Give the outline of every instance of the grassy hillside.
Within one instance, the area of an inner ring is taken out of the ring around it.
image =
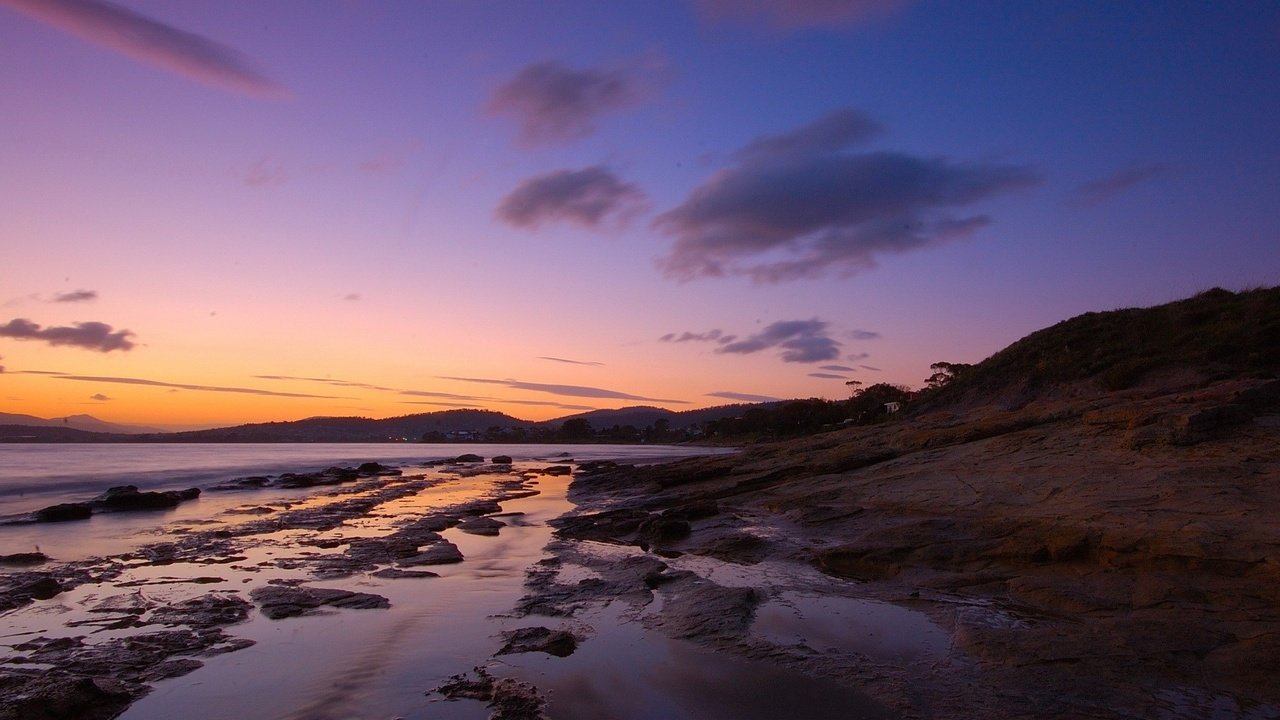
[[[1132,387],[1154,378],[1177,376],[1192,382],[1206,382],[1235,377],[1275,377],[1280,371],[1280,287],[1238,292],[1214,289],[1180,301],[1154,307],[1086,313],[1029,335],[980,363],[964,369],[942,388],[927,393],[920,404],[930,407],[995,398],[1008,401],[1028,400],[1058,392],[1116,391]]]

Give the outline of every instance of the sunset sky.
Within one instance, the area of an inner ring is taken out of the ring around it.
[[[595,408],[645,404],[680,410],[765,398],[848,397],[847,380],[921,385],[933,361],[976,362],[1032,331],[1085,311],[1161,303],[1216,286],[1234,289],[1280,283],[1280,3],[1259,2],[792,0],[503,1],[0,0],[0,411],[51,417],[85,413],[114,422],[185,428],[336,414],[379,417],[478,406],[537,421]]]

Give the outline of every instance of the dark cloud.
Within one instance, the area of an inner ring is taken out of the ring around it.
[[[1103,203],[1115,196],[1135,186],[1169,172],[1169,167],[1159,164],[1150,164],[1126,168],[1105,177],[1079,186],[1070,199],[1072,204],[1079,206],[1095,206]]]
[[[804,321],[800,320],[774,322],[755,335],[723,345],[714,351],[720,354],[751,354],[772,348],[782,348],[781,358],[786,362],[810,363],[836,359],[840,354],[840,344],[827,334],[828,323],[816,319]]]
[[[54,296],[51,302],[58,303],[65,303],[88,302],[97,299],[98,295],[96,291],[88,290],[78,290],[73,292],[61,293]]]
[[[714,329],[703,333],[684,332],[678,335],[674,333],[669,333],[659,338],[659,341],[664,342],[682,343],[685,342],[716,342],[720,344],[725,344],[733,342],[737,337],[733,335],[725,335],[718,329]]]
[[[275,375],[255,375],[254,379],[261,379],[279,381],[295,381],[321,383],[335,386],[391,392],[401,392],[400,390],[361,382],[357,382],[339,379]]]
[[[688,404],[688,401],[639,396],[606,389],[582,386],[553,384],[533,383],[509,379],[505,380],[448,376],[439,376],[443,379],[464,382],[501,385],[513,389],[547,393],[562,396],[628,400],[674,404]]]
[[[725,391],[706,393],[706,396],[732,400],[743,402],[777,402],[779,398],[769,396]]]
[[[95,401],[104,402],[112,400],[110,397],[100,393],[91,395],[89,399]]]
[[[741,162],[765,162],[806,157],[815,157],[837,152],[854,145],[863,143],[883,133],[883,126],[857,110],[847,108],[834,111],[814,122],[795,131],[778,135],[769,135],[754,140],[734,155]]]
[[[257,97],[284,97],[288,92],[254,69],[237,51],[201,36],[181,30],[104,0],[0,0],[0,4],[28,15],[48,25],[151,65],[217,87]]]
[[[883,371],[879,368],[867,365],[860,365],[859,367],[862,369],[874,372],[880,372]]]
[[[818,368],[821,370],[836,372],[854,372],[856,368],[840,365],[825,365]]]
[[[520,140],[526,145],[538,145],[566,141],[589,134],[594,129],[593,122],[598,115],[626,106],[636,101],[641,94],[639,83],[626,72],[619,70],[577,70],[554,61],[543,61],[526,67],[494,91],[486,107],[488,114],[512,116],[520,123]]]
[[[861,353],[856,353],[847,355],[845,359],[852,361],[857,361],[864,360],[870,357],[870,353],[863,352]]]
[[[128,351],[135,347],[135,343],[129,339],[135,334],[128,330],[115,331],[112,326],[99,322],[89,322],[75,323],[71,326],[54,326],[43,328],[30,320],[19,318],[0,326],[0,336],[23,340],[35,340],[42,341],[54,346],[71,346],[103,352],[117,350]]]
[[[829,373],[809,373],[808,376],[811,377],[823,379],[834,379],[845,380],[850,379],[845,375],[841,375]]]
[[[860,24],[887,17],[910,4],[913,0],[696,0],[698,7],[712,20],[758,25],[780,30],[791,30],[813,27],[841,27]]]
[[[601,367],[605,365],[604,363],[595,361],[585,361],[545,356],[539,356],[538,359],[567,364]]]
[[[569,222],[590,228],[597,228],[610,222],[621,226],[645,206],[645,195],[636,187],[621,180],[609,169],[597,165],[580,170],[560,170],[526,180],[503,199],[495,211],[496,218],[516,227],[534,229],[551,222]]]
[[[794,132],[760,139],[740,151],[737,164],[712,176],[689,194],[682,204],[656,218],[654,227],[675,239],[669,254],[658,261],[665,275],[676,280],[743,274],[757,282],[776,282],[819,276],[831,271],[845,276],[875,266],[878,256],[923,248],[971,233],[991,221],[984,215],[955,216],[952,209],[1037,183],[1037,176],[1028,166],[985,162],[962,162],[883,151],[860,153],[840,152],[842,147],[865,137],[851,128],[852,122],[836,113]]]
[[[56,379],[76,381],[136,385],[170,388],[176,390],[183,390],[281,397],[322,399],[351,399],[338,396],[329,396],[295,393],[279,392],[250,388],[198,385],[167,382],[135,378],[63,375],[58,375]]]
[[[883,336],[878,332],[854,329],[848,333],[849,338],[853,340],[869,340],[878,339]]]

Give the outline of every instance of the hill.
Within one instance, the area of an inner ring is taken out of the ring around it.
[[[58,427],[97,433],[137,434],[146,433],[157,433],[162,431],[156,428],[107,422],[90,415],[83,414],[47,419],[25,414],[5,413],[0,413],[0,425],[16,425],[34,427]]]
[[[748,623],[676,624],[680,637],[855,685],[905,717],[1003,718],[1280,717],[1280,516],[1280,352],[1280,289],[1232,293],[1216,290],[1164,306],[1085,314],[1028,336],[918,398],[910,409],[868,426],[855,426],[784,442],[757,444],[736,455],[693,459],[655,468],[604,467],[576,479],[571,491],[581,515],[558,521],[560,536],[629,544],[662,557],[705,555],[735,564],[732,587],[720,587],[713,577],[695,578],[687,597],[673,584],[661,604],[675,609],[737,598],[733,618],[750,617],[760,599],[802,595],[809,606],[843,607],[854,596],[873,614],[892,603],[896,616],[928,619],[943,639],[908,661],[816,652],[807,645],[763,645]],[[825,598],[814,598],[816,583],[749,571],[784,563],[805,563],[836,581]],[[908,648],[914,639],[906,624],[892,633]]]

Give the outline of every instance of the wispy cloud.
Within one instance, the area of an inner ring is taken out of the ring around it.
[[[407,160],[422,149],[423,143],[419,140],[411,140],[395,146],[389,147],[359,163],[358,168],[363,172],[374,175],[385,175],[397,173],[403,168]]]
[[[348,293],[342,297],[342,301],[353,302],[358,301],[362,299],[360,294],[356,293]]]
[[[833,372],[854,372],[856,368],[840,365],[823,365],[818,369]]]
[[[91,395],[89,399],[100,402],[104,402],[112,400],[110,397],[100,393]]]
[[[123,54],[141,62],[217,87],[248,95],[267,98],[286,97],[288,92],[255,69],[239,52],[202,36],[182,30],[104,0],[0,0],[0,4],[25,14],[52,27]]]
[[[401,392],[397,389],[365,383],[332,378],[324,378],[276,375],[254,375],[254,379],[260,379],[278,381],[291,381],[321,383],[334,386],[392,392]]]
[[[718,391],[705,394],[709,397],[714,397],[742,402],[775,402],[781,399],[769,396],[727,391]]]
[[[853,340],[857,340],[861,341],[878,339],[882,337],[881,333],[872,331],[855,329],[848,332],[848,337]]]
[[[715,342],[721,344],[725,344],[733,342],[737,336],[723,334],[721,330],[715,329],[709,331],[701,333],[697,333],[686,331],[679,334],[673,333],[669,333],[664,335],[659,338],[660,342],[682,343],[687,342]]]
[[[881,368],[879,368],[867,365],[860,365],[859,367],[865,370],[875,372],[882,372]]]
[[[646,206],[646,196],[637,187],[621,180],[609,168],[594,166],[578,170],[564,169],[527,179],[503,199],[495,211],[495,217],[510,225],[526,229],[536,229],[550,222],[568,222],[589,228],[597,228],[607,225],[622,227]]]
[[[59,374],[55,379],[86,382],[123,384],[160,387],[178,390],[256,395],[265,396],[322,399],[352,399],[344,397],[270,391],[261,389],[187,384],[136,378],[69,375]]]
[[[840,343],[829,336],[827,322],[814,319],[773,322],[762,331],[744,339],[723,345],[714,351],[719,354],[751,354],[774,348],[782,348],[781,359],[786,362],[811,363],[837,359],[840,355]]]
[[[600,115],[629,105],[637,101],[642,95],[640,83],[629,72],[622,70],[575,69],[555,61],[543,61],[526,66],[515,76],[498,87],[491,96],[486,107],[488,114],[512,116],[520,125],[519,137],[522,143],[531,146],[562,142],[584,136],[593,131],[595,119]]]
[[[888,17],[910,4],[914,0],[695,0],[698,6],[711,20],[760,25],[779,30],[791,30],[814,27],[840,27],[860,24]]]
[[[51,301],[54,303],[68,303],[89,302],[97,299],[98,295],[97,291],[87,290],[78,290],[70,292],[56,294]]]
[[[54,346],[70,346],[103,352],[109,352],[115,350],[127,351],[135,348],[135,344],[130,338],[135,334],[128,330],[114,330],[112,326],[101,322],[87,322],[75,323],[71,326],[53,326],[45,328],[27,319],[17,318],[0,327],[0,336],[16,339],[42,341]]]
[[[665,275],[679,281],[741,274],[757,282],[776,282],[821,276],[829,272],[845,276],[874,267],[879,256],[916,250],[970,234],[991,222],[987,215],[955,215],[952,209],[1035,184],[1039,176],[1028,166],[985,162],[963,162],[884,151],[857,153],[843,152],[850,145],[870,137],[865,118],[851,110],[835,112],[793,132],[761,138],[737,153],[737,164],[717,173],[694,189],[680,205],[658,217],[654,227],[675,239],[670,252],[658,262]]]
[[[677,404],[688,404],[688,401],[640,396],[607,389],[583,386],[554,384],[534,383],[508,379],[494,379],[447,376],[439,376],[443,379],[464,382],[500,385],[513,389],[547,393],[562,396],[628,400]]]
[[[545,406],[574,411],[587,411],[599,409],[591,406],[577,405],[554,402],[527,400],[507,400],[503,402],[515,404],[534,406]]]
[[[834,379],[845,380],[850,379],[845,375],[841,375],[829,373],[818,372],[816,373],[809,373],[807,376],[822,379]]]
[[[1076,188],[1069,200],[1071,204],[1088,207],[1104,203],[1127,190],[1169,172],[1169,167],[1162,164],[1149,164],[1125,168],[1102,178],[1083,184]]]
[[[587,366],[601,367],[605,365],[603,362],[593,361],[586,361],[545,356],[539,356],[538,359],[567,364]]]
[[[403,390],[398,392],[402,395],[416,397],[428,397],[475,402],[492,401],[496,398],[482,396],[474,396],[432,391],[414,390]]]
[[[242,181],[247,185],[254,187],[276,186],[285,184],[290,177],[283,164],[278,160],[267,155],[258,159],[243,171],[240,176]]]

